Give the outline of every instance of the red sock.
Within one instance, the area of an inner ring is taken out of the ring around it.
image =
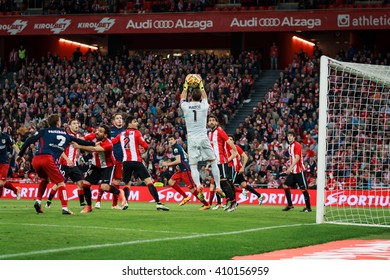
[[[118,194],[113,194],[112,206],[114,207],[117,206],[118,202]],[[119,189],[120,189],[120,186],[118,185],[112,185],[115,187]]]
[[[215,193],[215,189],[214,191],[210,191],[209,205],[210,204],[211,206]]]
[[[47,187],[48,183],[48,181],[44,179],[42,179],[38,187],[38,191],[37,198],[35,199],[39,200],[42,200],[42,198]]]
[[[0,198],[2,196],[3,190],[5,188],[1,187],[0,188]]]
[[[173,186],[170,186],[185,198],[187,197],[187,195],[176,182]]]
[[[104,192],[103,190],[99,188],[98,193],[97,199],[96,202],[101,202],[102,196]]]
[[[17,194],[17,190],[13,185],[12,183],[8,182],[7,181],[4,185],[4,189],[5,188],[12,190],[15,194]]]
[[[83,189],[76,191],[78,192],[78,196],[84,195],[84,190]]]
[[[61,202],[63,208],[67,208],[68,204],[68,199],[66,189],[64,186],[62,186],[58,188],[59,200],[60,198]]]
[[[49,195],[49,196],[53,196],[54,197],[57,191],[58,190],[54,190],[52,187]]]

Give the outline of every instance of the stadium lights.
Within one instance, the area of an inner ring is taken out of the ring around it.
[[[71,44],[80,46],[93,49],[93,50],[97,50],[98,48],[98,47],[85,44],[78,42],[65,39],[61,38],[60,37],[59,41],[62,42]]]
[[[292,37],[292,38],[302,42],[308,44],[312,46],[316,45],[315,44],[299,37],[295,36]]]

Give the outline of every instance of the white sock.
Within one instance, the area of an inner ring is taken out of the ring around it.
[[[217,188],[221,189],[220,182],[220,171],[218,167],[217,163],[215,160],[211,162],[211,169],[215,184],[216,188]]]
[[[190,165],[191,173],[193,179],[197,187],[198,186],[200,185],[200,176],[197,165]]]

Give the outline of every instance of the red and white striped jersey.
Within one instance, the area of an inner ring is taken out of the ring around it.
[[[99,168],[104,168],[109,167],[114,165],[115,159],[113,153],[113,145],[110,139],[107,138],[99,144],[101,145],[99,146],[103,147],[104,151],[102,152],[93,152],[92,164]],[[96,137],[96,133],[92,133],[85,136],[84,139],[88,141],[97,142]]]
[[[142,162],[142,159],[139,147],[141,145],[145,150],[148,149],[148,144],[144,139],[140,131],[135,129],[127,129],[122,132],[112,139],[112,143],[115,144],[120,143],[123,153],[123,162],[128,161],[133,161]]]
[[[238,154],[232,161],[228,163],[229,167],[234,166],[236,172],[239,172],[242,166],[242,164],[241,157],[244,152],[240,146],[239,145],[235,145]],[[232,148],[231,148],[229,144],[225,143],[226,150],[228,151],[228,158],[230,157]]]
[[[64,153],[71,161],[73,166],[76,166],[80,155],[79,149],[76,149],[72,146],[74,145],[70,145],[65,149]],[[63,165],[68,166],[68,164],[66,160],[64,158],[60,157],[59,162],[60,165]],[[77,138],[80,138],[80,134],[76,133],[72,133],[71,131],[67,131],[68,134],[73,136]]]
[[[290,162],[293,163],[296,155],[298,155],[300,158],[296,165],[293,168],[292,172],[293,174],[297,174],[302,172],[306,170],[305,169],[303,163],[302,151],[302,147],[300,143],[296,141],[295,141],[289,146]]]
[[[217,159],[217,164],[222,164],[227,163],[228,157],[227,150],[225,147],[225,143],[229,140],[228,136],[224,130],[220,127],[219,127],[212,131],[210,129],[209,133],[208,131],[209,139],[216,155]]]

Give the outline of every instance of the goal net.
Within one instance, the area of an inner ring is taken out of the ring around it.
[[[317,173],[317,223],[339,223],[360,225],[383,226],[390,227],[390,177],[389,170],[390,162],[390,66],[350,63],[338,61],[324,56],[321,56],[319,126]]]

